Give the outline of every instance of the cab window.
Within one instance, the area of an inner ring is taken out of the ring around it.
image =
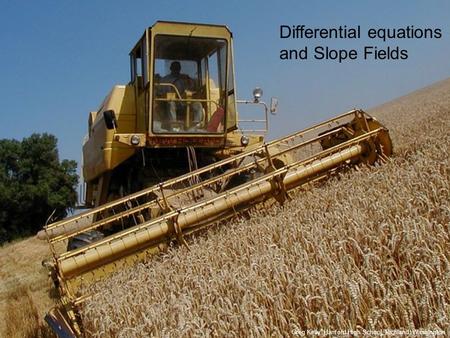
[[[138,88],[143,88],[148,82],[148,78],[147,73],[148,75],[147,62],[148,58],[147,54],[147,50],[145,41],[146,41],[144,36],[135,48],[130,55],[131,77],[131,83],[135,83],[138,82]]]
[[[155,47],[153,101],[152,127],[154,133],[223,133],[225,128],[227,101],[226,97],[227,89],[227,45],[226,40],[219,39],[157,35],[155,39]]]

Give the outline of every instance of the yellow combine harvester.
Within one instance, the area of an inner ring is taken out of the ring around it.
[[[236,100],[233,65],[232,35],[226,26],[166,22],[158,22],[147,30],[131,52],[131,82],[125,86],[115,86],[97,112],[90,112],[88,137],[83,146],[83,173],[86,184],[86,203],[90,210],[44,227],[38,237],[48,240],[53,257],[48,263],[52,278],[61,296],[60,305],[49,312],[45,319],[60,337],[74,337],[84,335],[78,309],[89,295],[85,291],[91,283],[164,249],[172,242],[187,244],[185,236],[216,222],[224,220],[271,198],[282,203],[288,198],[288,191],[312,181],[323,179],[344,168],[383,161],[393,152],[387,128],[360,110],[354,110],[307,129],[263,144],[268,112],[276,111],[276,100],[272,100],[270,107],[260,100],[263,91],[256,88],[252,102]],[[239,120],[236,103],[263,105],[265,117],[260,119]],[[264,128],[249,133],[239,129],[243,122],[263,123]]]

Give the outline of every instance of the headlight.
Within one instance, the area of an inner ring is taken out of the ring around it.
[[[249,137],[245,135],[244,134],[241,138],[241,143],[243,146],[247,146],[249,143]]]
[[[254,100],[255,102],[259,102],[259,101],[261,98],[263,94],[263,90],[261,88],[257,87],[253,90],[253,94]]]
[[[131,138],[131,144],[135,146],[139,145],[140,143],[140,139],[138,135],[132,135]]]

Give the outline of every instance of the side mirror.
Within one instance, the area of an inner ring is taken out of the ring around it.
[[[118,128],[117,127],[117,122],[114,110],[108,110],[103,112],[104,122],[105,120],[106,128],[109,130]]]
[[[271,99],[270,106],[270,110],[271,114],[275,115],[277,114],[278,104],[278,99],[273,97]]]

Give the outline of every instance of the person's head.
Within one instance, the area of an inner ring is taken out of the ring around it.
[[[181,68],[180,62],[176,61],[175,61],[171,63],[170,67],[171,73],[176,75],[180,74]]]

